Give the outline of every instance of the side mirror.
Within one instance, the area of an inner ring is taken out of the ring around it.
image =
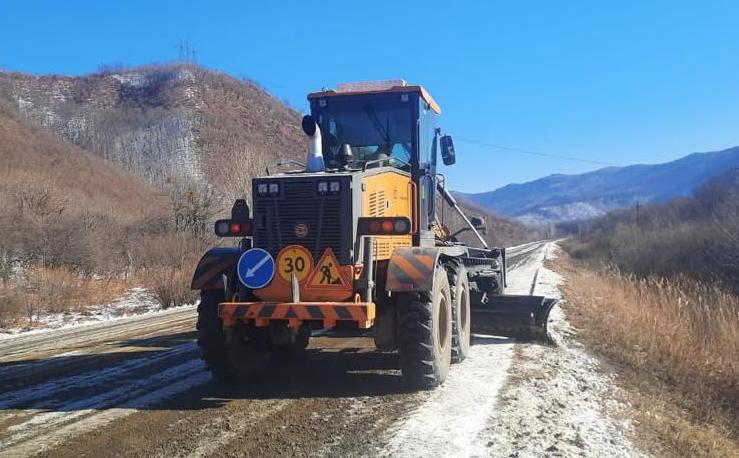
[[[449,166],[455,164],[456,160],[455,151],[452,137],[448,135],[441,136],[441,151],[442,159],[444,164]]]
[[[482,218],[474,216],[470,217],[470,221],[473,227],[479,232],[483,234],[486,234],[486,227],[485,220]]]
[[[245,221],[249,220],[250,216],[250,209],[245,199],[237,199],[234,203],[232,207],[231,214],[231,219],[235,221]]]

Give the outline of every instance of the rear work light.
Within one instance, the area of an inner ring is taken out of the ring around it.
[[[224,219],[215,221],[215,234],[219,237],[244,237],[252,235],[252,220],[237,221],[228,219]]]
[[[409,218],[405,217],[360,217],[358,221],[358,235],[406,235],[411,233],[411,222]]]
[[[256,191],[257,195],[262,196],[270,196],[274,197],[280,195],[280,184],[277,182],[263,182],[257,184]]]

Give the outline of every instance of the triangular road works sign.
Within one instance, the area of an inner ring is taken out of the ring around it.
[[[339,264],[331,248],[327,248],[324,252],[307,282],[307,287],[314,288],[339,288],[344,289],[350,286],[348,282],[341,273],[339,268]]]

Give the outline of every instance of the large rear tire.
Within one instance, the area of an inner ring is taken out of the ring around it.
[[[198,313],[197,327],[197,340],[201,353],[201,357],[204,361],[207,369],[211,371],[214,378],[218,380],[228,380],[233,378],[234,372],[229,360],[225,334],[222,321],[218,316],[218,303],[224,300],[223,292],[219,290],[202,290],[200,302],[197,309]]]
[[[452,336],[451,359],[451,363],[460,363],[466,358],[469,352],[471,336],[470,288],[466,269],[462,263],[455,261],[450,264],[447,269],[450,288],[450,295],[452,306]]]
[[[408,296],[404,302],[399,304],[399,349],[402,374],[406,381],[413,387],[425,389],[432,388],[443,383],[448,373],[451,362],[452,332],[452,306],[450,289],[446,271],[438,266],[434,275],[433,290],[428,293],[420,293],[418,297]]]

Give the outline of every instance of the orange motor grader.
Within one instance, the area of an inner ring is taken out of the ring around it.
[[[217,236],[241,238],[238,246],[212,248],[199,261],[191,287],[201,291],[197,328],[202,357],[216,378],[224,379],[246,375],[269,356],[295,356],[304,351],[314,330],[340,328],[345,332],[367,333],[369,329],[379,350],[398,350],[403,377],[412,385],[424,389],[442,384],[452,364],[462,362],[468,354],[472,330],[501,335],[545,335],[547,318],[554,301],[536,296],[506,296],[506,257],[504,248],[489,248],[481,235],[482,220],[466,218],[437,175],[437,156],[448,166],[456,163],[453,139],[439,128],[440,107],[423,87],[399,81],[340,84],[337,89],[308,94],[311,113],[303,118],[302,127],[308,139],[308,159],[295,170],[252,179],[252,204],[237,199],[229,218],[214,222]],[[456,210],[479,241],[479,247],[466,246],[446,231],[436,212],[437,194]]]

